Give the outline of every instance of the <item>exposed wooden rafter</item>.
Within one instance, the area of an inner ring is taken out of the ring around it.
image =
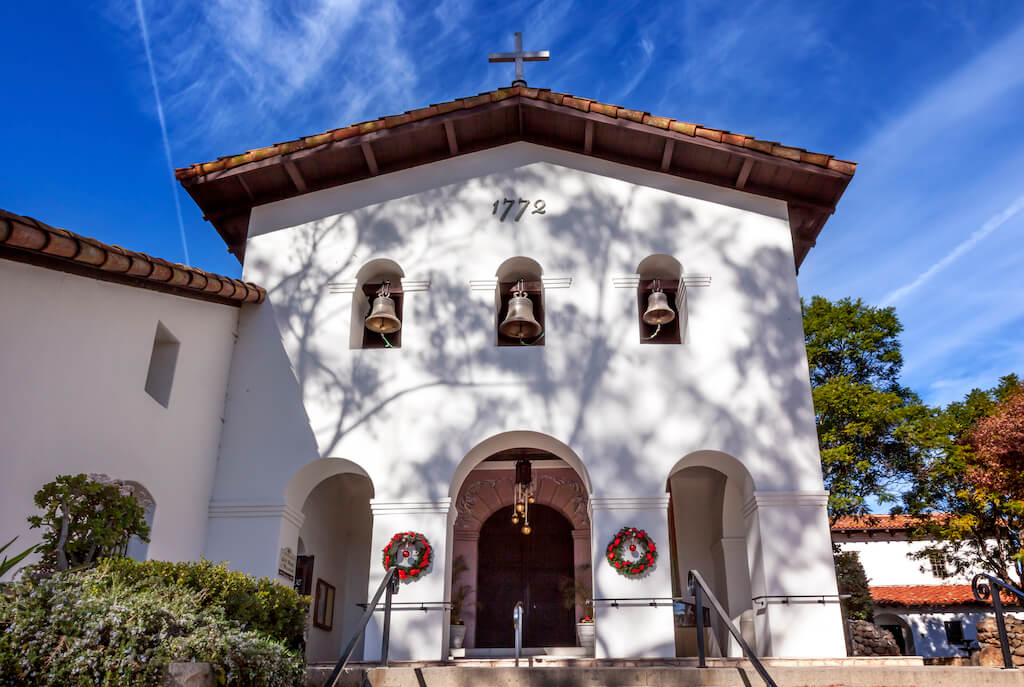
[[[305,193],[308,189],[307,185],[296,165],[293,161],[286,159],[283,163],[284,169],[292,181],[296,188],[301,193]]]
[[[661,171],[668,171],[670,167],[672,158],[674,151],[675,142],[671,139],[666,139],[661,160],[660,167]]]
[[[593,142],[594,124],[592,121],[587,121],[585,126],[584,143],[584,153],[591,154]]]
[[[754,161],[751,157],[744,160],[744,161],[736,179],[735,186],[738,189],[743,189],[746,184],[750,174],[754,165]]]
[[[379,172],[377,162],[370,143],[367,141],[363,141],[360,145],[365,158],[366,164],[371,176],[376,176]]]
[[[451,120],[445,120],[444,125],[450,155],[458,155],[458,145],[454,128],[454,124]]]

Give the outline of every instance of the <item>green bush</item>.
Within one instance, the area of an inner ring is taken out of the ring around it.
[[[102,565],[94,570],[58,573],[48,578],[23,580],[7,587],[0,597],[0,684],[16,687],[157,687],[163,683],[168,661],[213,662],[219,673],[219,683],[233,687],[302,687],[306,682],[302,655],[226,616],[224,607],[209,603],[203,592],[153,576],[132,580],[117,571],[116,566]]]
[[[100,569],[130,584],[145,587],[172,584],[198,593],[207,604],[222,608],[226,617],[238,622],[245,628],[252,630],[296,650],[303,648],[307,612],[311,599],[266,578],[256,578],[209,561],[176,563],[161,561],[138,562],[130,559],[106,559],[100,563]]]

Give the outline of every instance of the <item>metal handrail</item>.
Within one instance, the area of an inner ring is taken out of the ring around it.
[[[704,633],[703,600],[703,594],[707,595],[709,601],[723,623],[742,648],[758,673],[768,687],[778,687],[752,649],[745,641],[704,579],[697,570],[689,570],[689,577],[693,582],[697,627],[697,637],[699,660],[699,667],[706,668],[706,655]]]
[[[515,637],[515,667],[518,667],[522,648],[522,625],[524,610],[522,601],[517,601],[513,610],[513,618]]]
[[[360,639],[364,635],[367,624],[374,612],[381,595],[385,593],[384,614],[384,622],[382,635],[381,664],[386,667],[388,662],[390,623],[393,594],[398,593],[399,581],[397,574],[397,567],[391,567],[387,571],[358,624],[358,629],[347,645],[345,650],[325,684],[325,687],[334,687],[342,672],[349,661]]]
[[[1004,665],[1004,669],[1013,669],[1014,667],[1005,622],[1003,606],[999,589],[1005,590],[1015,595],[1020,599],[1024,601],[1024,592],[1003,582],[994,576],[983,573],[979,573],[974,576],[971,583],[972,591],[975,598],[980,601],[991,599],[996,617],[997,627],[999,634]],[[994,584],[998,589],[993,589]]]

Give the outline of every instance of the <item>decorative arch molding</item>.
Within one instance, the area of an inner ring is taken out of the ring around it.
[[[698,450],[688,454],[678,461],[669,471],[667,479],[682,470],[692,467],[706,467],[717,471],[723,474],[735,485],[741,489],[744,500],[751,498],[756,490],[756,485],[750,472],[742,462],[730,454],[716,450]]]
[[[481,441],[468,452],[456,468],[453,474],[448,495],[455,500],[459,497],[463,484],[471,472],[488,457],[505,450],[520,448],[531,448],[544,451],[562,460],[577,473],[586,495],[592,493],[592,484],[582,460],[568,445],[549,435],[535,431],[518,430],[500,433]]]
[[[368,473],[356,463],[347,459],[332,457],[328,457],[315,460],[307,464],[294,474],[284,492],[284,505],[300,513],[307,498],[314,488],[324,480],[339,474],[357,474],[369,480],[371,499],[375,492],[373,482]]]
[[[484,522],[499,509],[512,503],[514,496],[514,479],[510,476],[489,478],[482,476],[466,482],[456,501],[457,517],[454,527],[462,534],[479,532]],[[568,474],[571,470],[557,470],[560,474],[546,474],[550,471],[538,471],[534,480],[536,485],[536,502],[553,508],[566,517],[576,530],[589,529],[588,502],[587,495],[578,476]]]

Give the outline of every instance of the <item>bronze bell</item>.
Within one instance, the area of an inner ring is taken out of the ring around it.
[[[653,291],[648,298],[648,306],[641,319],[649,325],[662,325],[671,322],[675,317],[675,313],[669,304],[667,296],[663,291]]]
[[[365,324],[366,328],[374,332],[385,334],[389,334],[397,331],[401,328],[402,324],[396,314],[395,301],[388,296],[379,295],[374,299],[370,313],[365,320]]]
[[[499,327],[499,332],[505,336],[520,339],[537,337],[542,331],[542,327],[534,317],[533,302],[522,292],[510,298],[508,312],[505,319]]]

